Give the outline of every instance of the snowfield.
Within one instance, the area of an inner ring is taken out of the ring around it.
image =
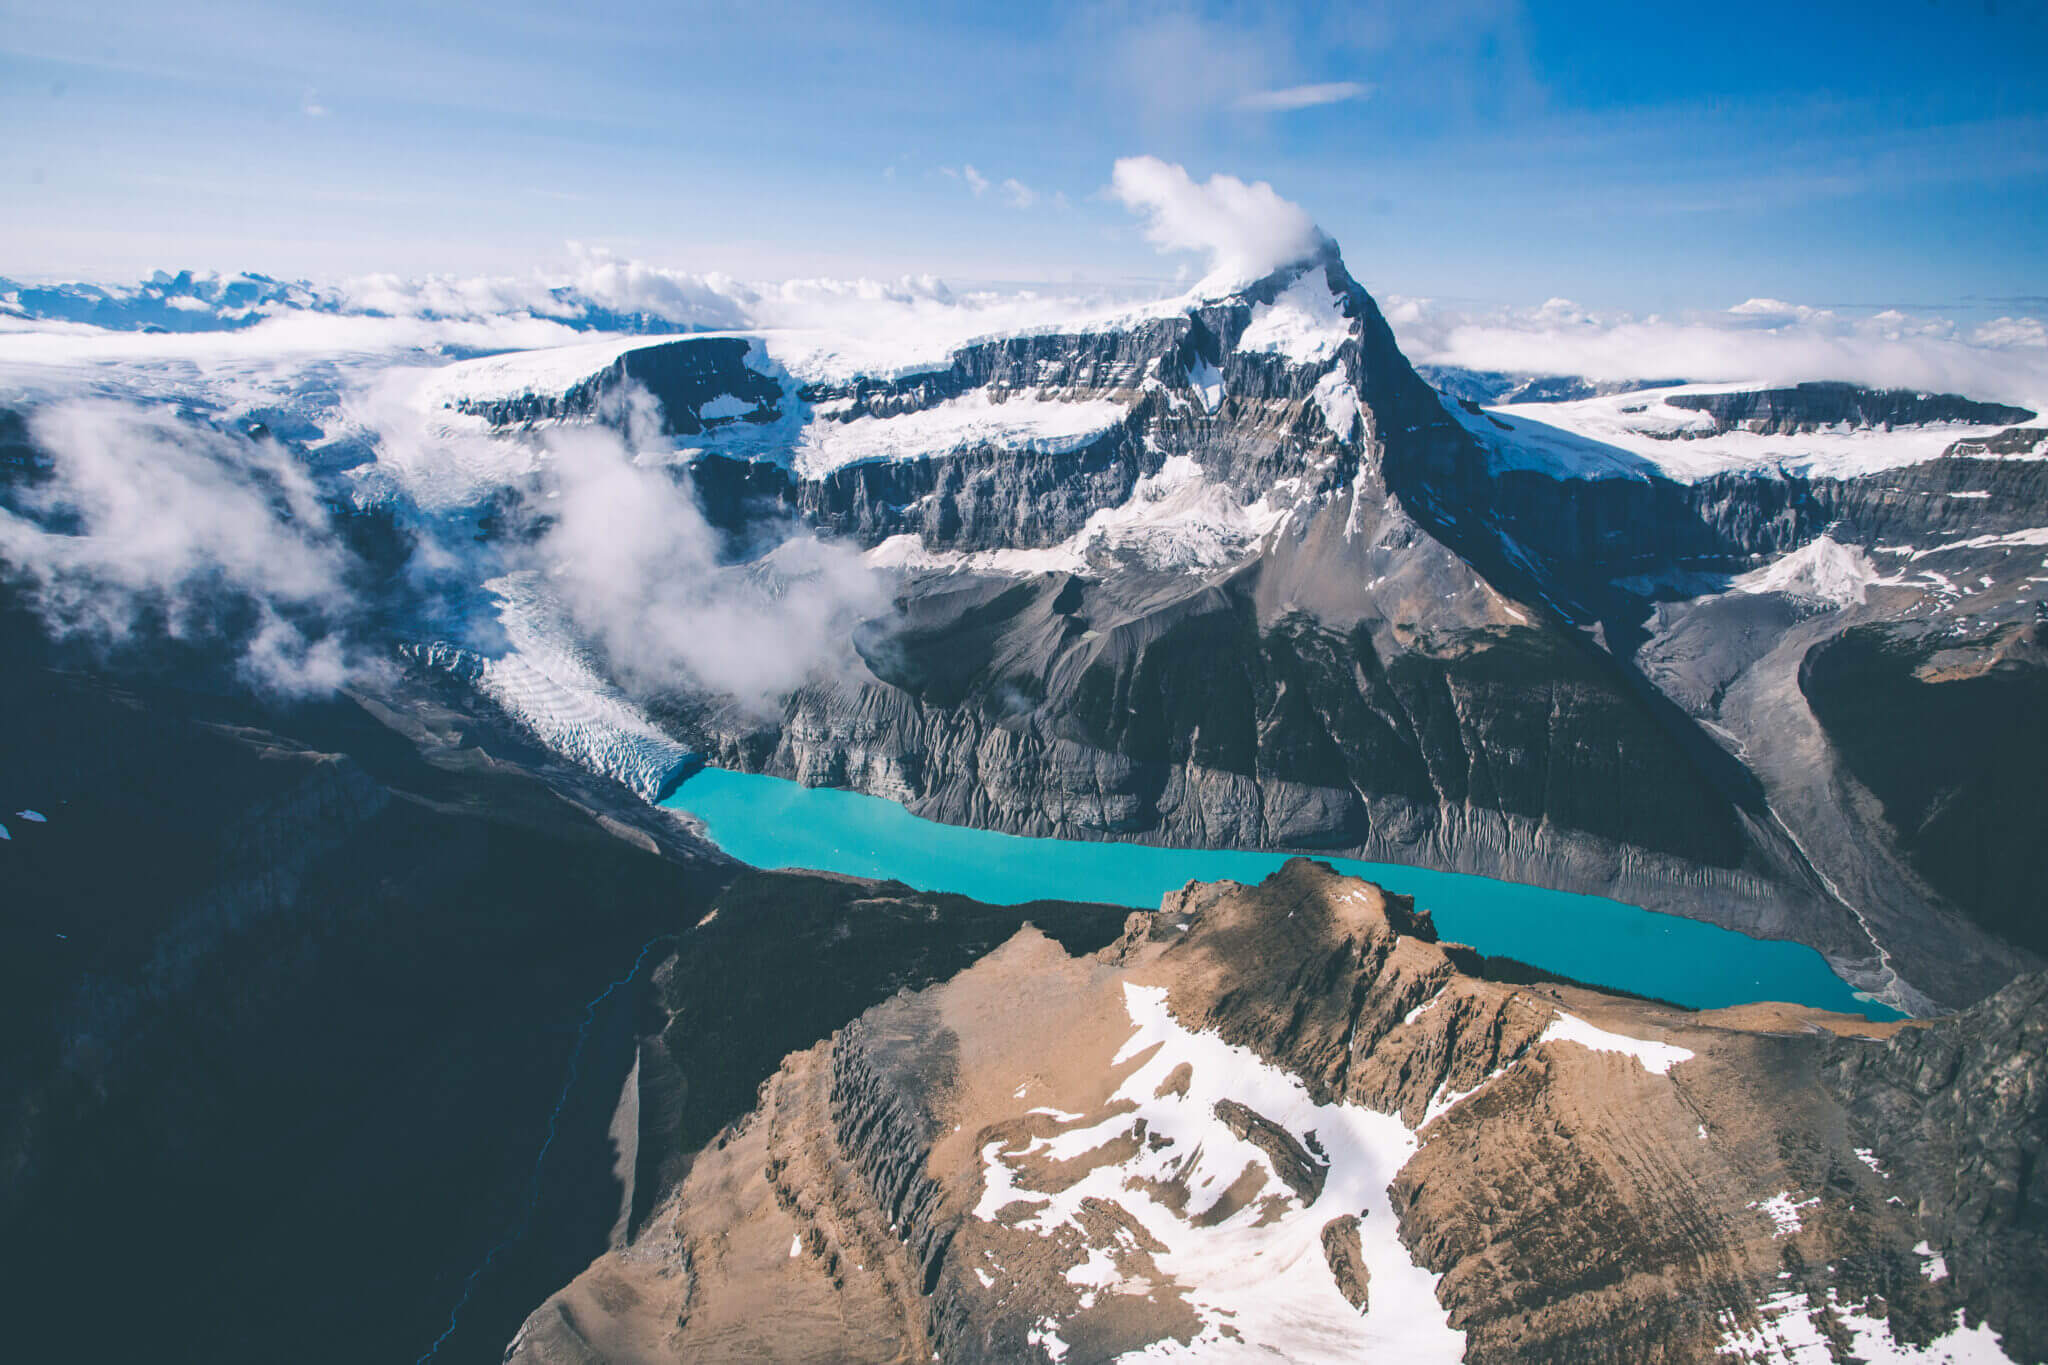
[[[1679,394],[1738,392],[1763,386],[1755,384],[1714,384],[1634,391],[1569,402],[1509,404],[1470,412],[1454,399],[1444,399],[1445,410],[1488,449],[1494,470],[1526,469],[1560,478],[1603,479],[1661,477],[1686,484],[1721,473],[1780,470],[1809,476],[1850,477],[1934,460],[1957,440],[1989,437],[2006,427],[1943,423],[1893,429],[1835,427],[1805,434],[1758,434],[1739,429],[1717,433],[1710,413],[1671,405],[1666,399]]]
[[[1332,291],[1322,270],[1310,269],[1300,276],[1270,304],[1254,307],[1252,320],[1238,341],[1239,350],[1278,352],[1299,365],[1328,361],[1351,335],[1352,322],[1343,312],[1343,295]]]
[[[1696,1055],[1689,1049],[1661,1042],[1634,1038],[1604,1030],[1568,1013],[1560,1013],[1539,1037],[1538,1044],[1554,1040],[1574,1043],[1590,1050],[1619,1053],[1634,1058],[1648,1073],[1666,1075],[1673,1066],[1691,1059]]]
[[[1066,401],[1020,393],[998,402],[984,389],[921,410],[890,417],[863,416],[849,421],[814,420],[805,425],[789,458],[791,467],[802,476],[814,479],[856,463],[910,459],[980,447],[1058,455],[1081,449],[1115,429],[1129,413],[1124,405],[1105,399]]]
[[[1125,1006],[1135,1030],[1115,1058],[1118,1064],[1145,1057],[1108,1103],[1119,1111],[1105,1120],[1038,1139],[1016,1152],[995,1141],[983,1148],[984,1192],[973,1214],[1045,1235],[1066,1227],[1087,1241],[1083,1203],[1100,1200],[1122,1207],[1164,1251],[1144,1254],[1127,1232],[1114,1236],[1065,1273],[1086,1310],[1105,1297],[1152,1294],[1156,1275],[1181,1288],[1205,1327],[1190,1343],[1162,1340],[1124,1359],[1455,1362],[1464,1355],[1464,1334],[1451,1328],[1435,1297],[1436,1276],[1413,1263],[1400,1241],[1386,1187],[1416,1148],[1416,1138],[1397,1118],[1346,1105],[1317,1105],[1297,1078],[1214,1035],[1185,1029],[1169,1013],[1164,988],[1124,985]],[[1265,1150],[1238,1137],[1214,1112],[1223,1099],[1245,1105],[1327,1157],[1328,1173],[1318,1197],[1307,1206],[1280,1178]],[[1020,1185],[1014,1163],[1027,1153],[1064,1161],[1085,1157],[1130,1132],[1141,1119],[1149,1137],[1134,1157],[1095,1165],[1079,1180],[1052,1194]],[[1362,1314],[1339,1291],[1320,1241],[1325,1223],[1345,1213],[1357,1217],[1370,1283],[1368,1311]],[[1208,1227],[1200,1218],[1249,1167],[1265,1173],[1264,1195]],[[1186,1208],[1177,1212],[1155,1194],[1176,1182],[1192,1191]],[[1168,1087],[1165,1080],[1184,1064],[1193,1072],[1184,1087]],[[1048,1319],[1040,1327],[1055,1340],[1061,1324]]]
[[[1843,1305],[1831,1292],[1827,1305],[1815,1308],[1803,1293],[1787,1290],[1756,1305],[1754,1325],[1745,1325],[1729,1312],[1720,1315],[1725,1333],[1715,1349],[1720,1356],[1749,1365],[1834,1365],[1838,1358],[1822,1324],[1829,1322],[1850,1341],[1849,1357],[1872,1365],[2012,1365],[1997,1336],[1986,1324],[1966,1327],[1960,1308],[1953,1328],[1923,1349],[1896,1342],[1886,1321],[1869,1313],[1870,1305]]]
[[[454,407],[460,401],[489,402],[526,396],[558,397],[614,363],[622,354],[683,339],[672,335],[622,337],[611,336],[574,345],[511,352],[453,363],[434,370],[417,391],[416,404],[423,411]]]

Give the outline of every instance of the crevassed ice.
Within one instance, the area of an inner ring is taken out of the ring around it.
[[[692,753],[656,728],[581,656],[534,573],[527,572],[494,579],[483,585],[500,599],[500,621],[512,647],[505,655],[481,661],[476,686],[550,749],[589,768],[616,778],[649,799],[655,799],[678,766],[692,760]]]
[[[1732,581],[1733,589],[1754,594],[1774,592],[1839,606],[1865,603],[1869,587],[1883,581],[1874,564],[1860,548],[1843,545],[1825,534],[1763,568],[1743,574]]]

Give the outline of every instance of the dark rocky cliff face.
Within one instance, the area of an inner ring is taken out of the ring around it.
[[[1959,1289],[2001,1325],[2008,1354],[2017,1361],[2048,1359],[2048,1303],[2040,1291],[2048,1282],[2048,1085],[2048,974],[2026,976],[1964,1014],[1900,1034],[1882,1049],[1845,1042],[1834,1047],[1821,1070],[1826,1084],[1846,1110],[1856,1139],[1885,1154],[1884,1166],[1914,1193],[1911,1209],[1944,1257]]]
[[[720,423],[741,420],[773,420],[784,395],[780,384],[746,364],[751,343],[743,339],[713,337],[684,339],[629,349],[608,365],[560,393],[529,393],[497,400],[456,399],[455,408],[502,428],[545,421],[600,416],[624,421],[621,400],[631,391],[646,392],[658,403],[664,430],[675,435],[697,435]],[[746,417],[707,418],[699,414],[706,404],[722,396],[737,399],[749,410]]]
[[[0,680],[0,768],[13,836],[0,851],[0,1217],[10,1244],[8,1353],[34,1359],[109,1355],[197,1361],[275,1360],[281,1341],[303,1360],[415,1359],[441,1334],[469,1276],[494,1244],[525,1228],[471,1301],[447,1359],[489,1359],[529,1304],[602,1247],[611,1197],[606,1127],[630,1050],[630,1010],[585,1007],[631,967],[640,948],[730,873],[667,821],[587,805],[586,778],[559,770],[565,798],[531,772],[558,772],[547,757],[419,694],[280,710],[149,682],[122,685],[41,669],[21,637]],[[110,1315],[102,1265],[109,1234],[135,1262]],[[552,1126],[557,1140],[530,1208],[534,1162]],[[562,1088],[580,1051],[585,1085]],[[27,805],[48,817],[36,825],[11,815]]]
[[[1570,605],[1584,598],[1599,615],[1598,587],[1611,579],[1679,568],[1739,570],[1809,543],[1824,532],[1849,544],[1927,544],[1943,536],[2011,532],[2039,525],[2048,505],[2048,462],[2003,457],[2032,450],[2041,429],[2019,429],[1988,441],[1959,441],[1939,460],[1849,477],[1810,476],[1770,470],[1715,474],[1684,484],[1646,469],[1641,477],[1592,479],[1517,468],[1495,469],[1476,447],[1447,441],[1404,489],[1425,513],[1449,509],[1459,517],[1446,534],[1464,553],[1513,559],[1516,551],[1534,552],[1544,579]],[[1946,397],[1925,400],[1934,416],[1908,406],[1913,425],[1949,421],[1994,422],[2030,418],[2025,411]],[[1820,386],[1845,405],[1883,406],[1897,396],[1846,386]],[[1678,394],[1665,400],[1674,405],[1759,395]],[[1503,536],[1513,545],[1504,557],[1497,544]]]
[[[1802,663],[1798,684],[1848,769],[1876,798],[1902,852],[1917,872],[1980,924],[2036,953],[2048,953],[2048,918],[2041,914],[2039,889],[2048,873],[2048,850],[2039,838],[2038,781],[2048,758],[2048,668],[2042,667],[2044,625],[2031,623],[1994,637],[1989,649],[1953,648],[1955,641],[1915,639],[1876,627],[1855,627],[1811,649]],[[1943,646],[1967,659],[1951,670],[1942,669]]]
[[[1737,427],[1758,433],[1805,433],[1828,427],[1881,428],[1946,423],[1977,425],[2014,424],[2033,420],[2033,411],[2008,405],[1973,401],[1956,394],[1929,394],[1908,390],[1873,390],[1840,382],[1810,382],[1784,388],[1722,393],[1673,395],[1667,400],[1674,406],[1710,413],[1721,431]]]
[[[670,729],[729,764],[889,795],[934,818],[1037,834],[1345,851],[1606,894],[1817,945],[1857,981],[1912,1007],[1967,1003],[2029,966],[2041,906],[2021,865],[1974,868],[1967,840],[1920,830],[1875,752],[1890,725],[1938,735],[1958,690],[1897,689],[1867,703],[1801,692],[1802,659],[1842,625],[1928,615],[1902,592],[1850,604],[1724,593],[1732,578],[1828,538],[1902,574],[1922,548],[2035,528],[2048,504],[2048,465],[2028,459],[2034,428],[1961,444],[1941,459],[1849,478],[1748,470],[1677,483],[1638,459],[1642,477],[1583,478],[1499,465],[1406,361],[1377,307],[1331,249],[1229,296],[1109,325],[975,341],[924,372],[800,385],[728,338],[691,338],[638,350],[537,412],[491,410],[508,427],[570,411],[604,416],[633,384],[653,392],[679,433],[714,389],[760,403],[748,416],[712,421],[690,475],[709,518],[744,544],[762,518],[790,517],[867,547],[904,535],[938,558],[1069,545],[1098,512],[1128,508],[1172,460],[1261,521],[1232,546],[1171,564],[1100,544],[1056,575],[988,571],[965,559],[900,577],[895,613],[859,634],[866,669],[794,691],[774,725],[695,696],[642,697]],[[799,414],[816,426],[899,417],[969,398],[1111,401],[1124,415],[1093,438],[1043,449],[977,444],[851,463],[810,478],[719,436]],[[2025,410],[1956,397],[1819,385],[1673,397],[1727,429],[1780,433],[2030,420]],[[1263,312],[1304,280],[1329,287],[1345,333],[1320,350],[1267,349],[1252,333]],[[2003,630],[2029,590],[2009,547],[1989,546],[1940,563],[1957,590],[1991,576]],[[2005,804],[1966,773],[1957,812]],[[1956,750],[1981,755],[1996,727],[1976,725]]]

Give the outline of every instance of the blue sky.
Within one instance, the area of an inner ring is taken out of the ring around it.
[[[1758,294],[1829,306],[1913,306],[1967,317],[2048,309],[2048,6],[2011,0],[1900,0],[1852,5],[1384,4],[1282,6],[654,5],[628,0],[583,8],[375,1],[328,7],[207,0],[24,5],[0,0],[1,276],[115,278],[182,266],[302,275],[514,271],[563,259],[572,239],[668,266],[763,277],[934,272],[959,281],[1171,276],[1128,214],[1101,194],[1116,157],[1141,154],[1272,183],[1337,237],[1360,279],[1379,292],[1520,304],[1556,295],[1634,311],[1724,306]]]

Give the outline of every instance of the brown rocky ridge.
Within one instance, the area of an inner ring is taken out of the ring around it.
[[[1562,982],[1499,982],[1407,899],[1300,858],[1256,886],[1189,883],[1099,953],[1074,957],[1029,927],[944,984],[897,995],[783,1064],[749,1114],[708,1144],[611,1250],[534,1312],[507,1351],[512,1361],[804,1360],[1094,1361],[1124,1357],[1516,1361],[2039,1360],[2048,1345],[2048,1271],[2038,1172],[2048,1114],[2048,984],[2027,977],[1973,1011],[1933,1025],[1880,1024],[1784,1005],[1700,1013]]]

